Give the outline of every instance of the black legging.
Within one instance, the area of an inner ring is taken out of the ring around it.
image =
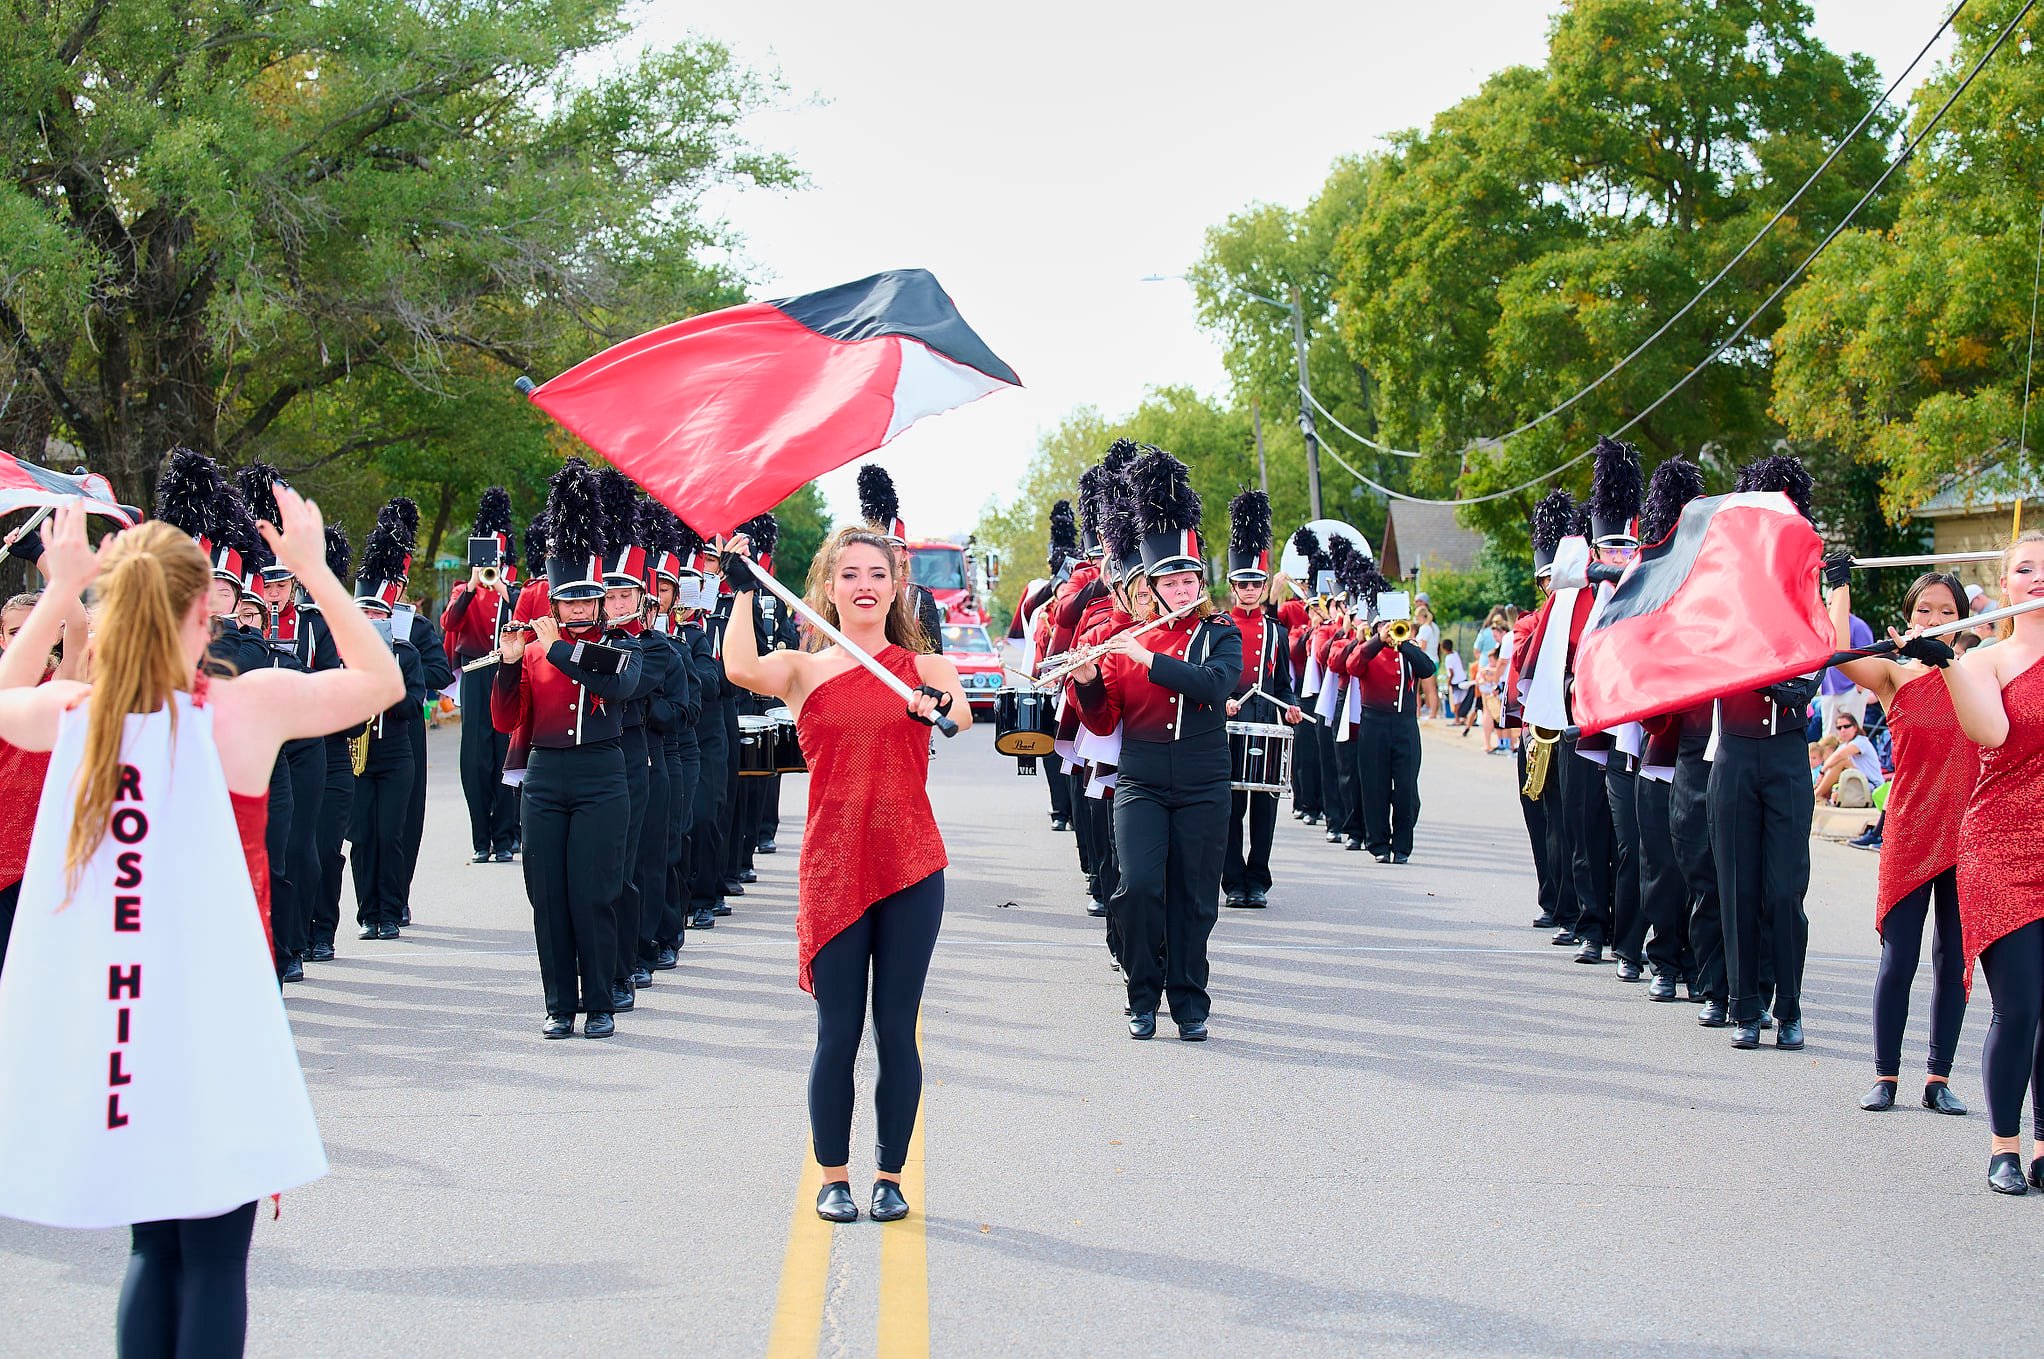
[[[2044,1070],[2038,1066],[2044,1047],[2039,1041],[2040,1016],[2044,1016],[2044,920],[2035,920],[1989,944],[1979,958],[1991,994],[1992,1018],[1985,1039],[1982,1062],[1986,1099],[1994,1136],[2017,1137],[2026,1083],[2036,1092],[2044,1092]],[[2033,1132],[2044,1136],[2044,1118],[2033,1112]]]
[[[863,1034],[870,974],[878,1069],[875,1091],[878,1170],[899,1175],[905,1162],[922,1088],[922,1068],[915,1030],[926,976],[943,915],[944,882],[941,870],[871,905],[856,921],[823,945],[812,960],[812,980],[817,1008],[817,1040],[809,1079],[808,1096],[814,1153],[820,1166],[847,1165],[854,1103],[854,1067]]]
[[[1920,956],[1924,929],[1935,892],[1935,933],[1933,941],[1933,976],[1928,1071],[1938,1077],[1949,1077],[1966,1008],[1964,964],[1955,867],[1920,886],[1892,906],[1883,919],[1881,955],[1874,988],[1874,1033],[1877,1076],[1899,1078],[1902,1041],[1908,1014],[1911,989]]]
[[[247,1262],[257,1204],[253,1201],[217,1217],[144,1222],[132,1225],[132,1251],[117,1310],[117,1353],[120,1359],[236,1359],[243,1354],[247,1320]]]

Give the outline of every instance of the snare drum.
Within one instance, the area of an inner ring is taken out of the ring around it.
[[[1286,725],[1231,721],[1226,724],[1231,758],[1231,788],[1235,790],[1282,794],[1290,790],[1293,732]]]
[[[765,716],[774,722],[775,771],[783,774],[808,772],[806,758],[800,747],[796,720],[788,707],[782,706],[767,710]]]
[[[995,697],[995,750],[1006,756],[1032,759],[1053,753],[1056,725],[1052,694],[1032,689],[1008,688],[998,692]]]
[[[739,731],[737,761],[739,777],[765,777],[777,773],[775,722],[770,716],[741,713],[738,717]]]

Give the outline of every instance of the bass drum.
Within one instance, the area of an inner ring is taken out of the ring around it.
[[[1017,758],[1032,759],[1054,753],[1056,722],[1052,694],[1032,689],[1009,688],[999,691],[995,697],[995,749],[999,754]]]
[[[800,747],[797,723],[789,708],[782,706],[769,709],[764,715],[774,723],[775,773],[808,773],[806,758]]]
[[[737,764],[739,777],[768,777],[777,772],[775,723],[770,716],[741,713],[738,717],[739,730]]]
[[[1235,790],[1282,794],[1290,791],[1293,731],[1285,725],[1231,721],[1226,724],[1231,758],[1231,788]]]

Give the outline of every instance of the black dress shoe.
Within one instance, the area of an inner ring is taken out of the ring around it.
[[[822,1186],[819,1192],[816,1205],[817,1216],[825,1221],[840,1224],[855,1222],[858,1218],[859,1212],[850,1194],[848,1184],[844,1182],[833,1182]]]
[[[1192,1021],[1188,1023],[1182,1023],[1178,1025],[1179,1035],[1182,1041],[1193,1042],[1205,1042],[1208,1036],[1208,1029],[1205,1021]]]
[[[1533,923],[1532,927],[1536,929],[1553,929],[1557,923],[1551,913],[1542,912]]]
[[[1349,837],[1346,841],[1344,847],[1345,851],[1360,852],[1364,847],[1359,837]]]
[[[1687,995],[1687,999],[1691,1002],[1705,1002],[1708,998],[1693,978],[1684,978],[1684,984]]]
[[[901,1220],[909,1214],[910,1209],[896,1182],[879,1178],[874,1183],[869,1214],[875,1222],[889,1222]]]
[[[2031,1185],[2040,1189],[2044,1189],[2044,1157],[2037,1157],[2032,1160],[2028,1177],[2028,1181]]]
[[[1775,1025],[1775,1019],[1769,1009],[1763,1007],[1759,1013],[1758,1026],[1764,1030],[1772,1030]]]
[[[562,1039],[572,1036],[574,1032],[574,1017],[570,1015],[549,1014],[543,1026],[542,1034],[545,1039]]]
[[[306,956],[307,961],[316,962],[333,961],[336,955],[331,943],[316,943],[311,946]]]
[[[1760,1042],[1760,1028],[1758,1024],[1749,1022],[1737,1024],[1731,1045],[1736,1049],[1747,1050],[1757,1049]]]
[[[1089,916],[1097,918],[1104,917],[1109,913],[1107,904],[1095,898],[1089,898],[1086,908],[1086,912]]]
[[[678,966],[678,953],[675,949],[663,946],[658,951],[655,958],[650,965],[653,970],[672,970]]]
[[[720,887],[725,896],[741,896],[746,895],[743,884],[734,879],[725,881]]]
[[[471,864],[482,864],[488,862],[491,856],[489,851],[485,850],[477,850],[473,852]]]
[[[1967,1106],[1950,1093],[1947,1082],[1935,1081],[1926,1083],[1922,1098],[1923,1107],[1945,1115],[1965,1116],[1968,1112]]]
[[[606,1038],[615,1035],[615,1025],[613,1015],[608,1012],[595,1012],[590,1014],[584,1024],[584,1037],[594,1039]]]
[[[737,879],[741,884],[752,884],[758,881],[756,870],[749,868],[743,868],[738,872]]]
[[[1297,820],[1304,820],[1306,815],[1302,810],[1294,809],[1292,813],[1292,819]]]
[[[1337,844],[1341,842],[1342,838],[1339,832],[1329,829],[1325,834],[1326,841],[1331,844]]]
[[[1726,1026],[1728,1022],[1727,1010],[1724,1001],[1716,999],[1706,999],[1698,1012],[1697,1021],[1700,1026],[1712,1028],[1721,1028]]]
[[[1398,854],[1394,853],[1391,858],[1393,865],[1405,865],[1409,863],[1410,859],[1410,854]]]
[[[1305,823],[1310,826],[1317,826],[1321,824],[1321,816],[1316,813],[1309,813],[1303,818]]]
[[[399,926],[388,921],[379,926],[376,938],[381,941],[392,941],[400,938]]]
[[[1223,904],[1226,908],[1243,909],[1247,907],[1247,897],[1238,893],[1230,893],[1225,898]]]
[[[629,1012],[635,1008],[635,997],[630,985],[612,985],[611,998],[614,1012]]]
[[[1070,822],[1065,817],[1053,817],[1051,823],[1051,829],[1055,832],[1066,832],[1070,830]]]
[[[1988,1174],[1989,1187],[1997,1193],[2016,1195],[2026,1194],[2029,1188],[2021,1168],[2018,1155],[2013,1152],[1996,1153],[1991,1157]]]
[[[642,963],[633,973],[631,979],[634,989],[653,985],[653,978],[650,969]]]
[[[1554,946],[1573,946],[1579,942],[1573,929],[1568,927],[1563,927],[1556,930],[1550,941]]]
[[[493,858],[494,862],[501,863],[509,863],[513,861],[514,850],[499,850],[494,853]]]
[[[728,917],[733,913],[732,909],[727,903],[720,899],[709,908],[713,916],[720,917]]]
[[[1643,979],[1644,970],[1640,962],[1627,958],[1619,958],[1616,976],[1621,982],[1636,983]]]
[[[1775,1045],[1779,1050],[1798,1051],[1804,1047],[1804,1031],[1800,1018],[1782,1022],[1776,1032]]]
[[[1380,864],[1389,864],[1392,860],[1391,854],[1387,851],[1377,851],[1372,854],[1373,859]]]
[[[755,846],[755,853],[759,854],[770,855],[777,853],[777,845],[775,839],[768,838],[758,842]]]
[[[714,928],[715,922],[713,908],[703,907],[694,911],[688,923],[690,929],[705,929]]]
[[[373,922],[361,924],[357,937],[362,940],[374,940],[378,937],[379,925]]]
[[[1266,909],[1268,905],[1267,893],[1261,890],[1253,890],[1247,894],[1245,905],[1251,909]]]
[[[293,983],[302,982],[305,977],[303,962],[294,956],[286,964],[280,975],[280,981],[284,983]],[[1928,1092],[1925,1100],[1928,1104]]]
[[[1600,943],[1592,941],[1584,941],[1573,958],[1575,962],[1583,964],[1603,964],[1606,960],[1603,947]]]
[[[1141,1040],[1147,1040],[1154,1037],[1156,1028],[1156,1015],[1154,1011],[1130,1015],[1128,1026],[1130,1038]]]
[[[403,908],[398,922],[399,926],[409,928],[412,924],[412,914],[408,906]]]
[[[1880,1112],[1892,1109],[1895,1103],[1898,1081],[1893,1079],[1880,1079],[1860,1101],[1859,1106],[1863,1111]]]
[[[1678,998],[1676,981],[1673,977],[1664,975],[1655,975],[1650,982],[1647,994],[1650,1000],[1657,1002],[1675,1002]]]

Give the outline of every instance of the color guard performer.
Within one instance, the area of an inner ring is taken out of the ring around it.
[[[1225,709],[1228,717],[1254,723],[1295,725],[1302,719],[1292,688],[1288,634],[1266,598],[1271,572],[1272,525],[1269,498],[1261,489],[1239,493],[1230,504],[1231,535],[1227,577],[1233,602],[1229,615],[1242,637],[1243,667]],[[1231,791],[1227,844],[1222,873],[1224,904],[1235,908],[1266,908],[1272,880],[1269,862],[1278,808],[1277,792]],[[1248,821],[1246,852],[1243,822]]]
[[[1204,1041],[1209,1013],[1207,939],[1215,922],[1231,770],[1225,730],[1225,705],[1241,674],[1241,637],[1234,624],[1204,600],[1204,571],[1197,531],[1201,509],[1182,461],[1151,447],[1131,467],[1130,484],[1141,527],[1144,570],[1166,613],[1192,606],[1190,615],[1139,637],[1123,632],[1103,661],[1081,665],[1071,676],[1072,694],[1089,729],[1102,735],[1124,724],[1113,822],[1123,878],[1110,906],[1119,913],[1132,1038],[1153,1038],[1159,1001],[1167,1000],[1182,1040]]]
[[[483,493],[469,533],[469,577],[454,586],[440,620],[446,646],[459,673],[459,700],[462,714],[459,770],[469,821],[473,863],[511,863],[517,831],[517,792],[502,779],[510,739],[487,720],[495,665],[470,666],[494,654],[498,636],[511,617],[516,571],[510,496],[503,487],[492,486]]]

